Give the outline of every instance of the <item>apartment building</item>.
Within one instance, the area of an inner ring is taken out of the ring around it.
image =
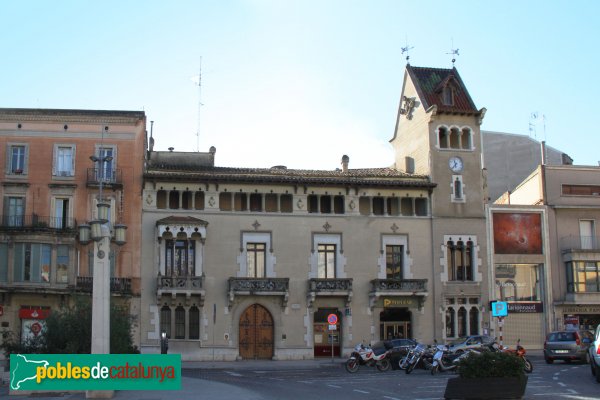
[[[98,198],[110,204],[109,222],[112,230],[119,223],[127,226],[127,242],[120,247],[113,242],[103,256],[108,258],[111,271],[111,292],[130,305],[132,312],[138,314],[140,283],[140,257],[141,191],[144,158],[146,118],[144,112],[124,111],[50,109],[16,109],[2,108],[0,112],[0,205],[2,212],[0,219],[0,328],[20,333],[22,340],[39,335],[49,314],[68,302],[74,294],[88,294],[92,292],[93,246],[80,243],[78,236],[78,226],[96,218]]]

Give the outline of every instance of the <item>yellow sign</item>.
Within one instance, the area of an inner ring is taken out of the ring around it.
[[[414,307],[414,308],[418,307],[418,303],[416,299],[412,297],[398,297],[394,298],[383,298],[383,308],[396,307]]]

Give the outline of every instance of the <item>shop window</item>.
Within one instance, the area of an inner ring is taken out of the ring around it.
[[[541,267],[536,264],[495,264],[495,271],[496,298],[503,301],[541,301]]]

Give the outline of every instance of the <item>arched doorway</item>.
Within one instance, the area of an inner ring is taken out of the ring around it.
[[[274,339],[273,319],[269,311],[264,307],[258,304],[253,304],[246,309],[241,315],[239,325],[239,348],[240,356],[244,359],[270,359],[273,357]]]

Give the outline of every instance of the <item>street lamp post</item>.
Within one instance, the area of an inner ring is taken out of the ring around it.
[[[127,227],[122,224],[111,225],[109,218],[110,205],[102,196],[102,190],[104,174],[101,172],[96,175],[100,179],[97,205],[98,209],[97,218],[88,223],[79,226],[79,242],[85,245],[93,241],[93,272],[91,350],[91,354],[110,354],[110,258],[111,228],[114,232],[115,243],[120,246],[126,243],[125,236]],[[86,398],[113,398],[114,391],[86,391]],[[113,160],[110,156],[101,157],[91,156],[91,160],[99,165],[98,171],[103,171],[104,163]]]

